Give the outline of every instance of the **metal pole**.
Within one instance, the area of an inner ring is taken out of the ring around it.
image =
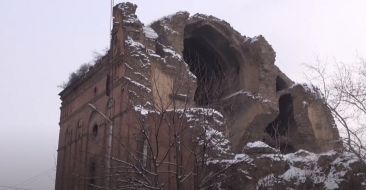
[[[113,12],[114,0],[111,0],[110,13],[110,21],[109,19],[110,23],[110,33],[112,31],[113,23]]]
[[[106,176],[107,174],[106,183],[109,189],[110,189],[111,183],[111,163],[112,155],[111,157],[112,151],[112,147],[113,129],[113,123],[111,119],[97,109],[93,104],[89,103],[88,106],[99,114],[108,122],[107,129],[107,138],[106,157]]]

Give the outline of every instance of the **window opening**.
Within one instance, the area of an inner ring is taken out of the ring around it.
[[[111,81],[110,77],[111,79],[110,75],[107,75],[106,82],[106,96],[110,96],[111,91],[110,93],[111,89],[111,84],[109,83],[111,83],[110,79]]]
[[[94,137],[97,137],[98,133],[98,126],[96,123],[94,126],[93,124],[92,133]]]

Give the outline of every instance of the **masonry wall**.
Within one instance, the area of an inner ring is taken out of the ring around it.
[[[55,190],[90,189],[95,189],[108,186],[106,183],[106,157],[107,129],[108,122],[87,105],[92,103],[99,111],[110,117],[113,123],[112,157],[117,160],[123,160],[129,162],[133,162],[132,155],[140,155],[142,146],[140,126],[142,120],[138,112],[131,107],[131,101],[137,103],[141,101],[136,98],[136,94],[142,95],[144,90],[137,87],[132,79],[139,80],[136,71],[143,73],[139,68],[135,68],[140,63],[140,58],[133,57],[129,51],[125,48],[126,35],[129,30],[129,35],[138,35],[130,27],[119,24],[118,19],[125,19],[116,17],[111,48],[98,64],[97,64],[81,79],[68,87],[60,93],[62,103],[61,107],[59,141],[57,162],[56,183]],[[161,135],[161,140],[159,148],[162,152],[168,149],[170,142],[168,137],[171,133],[167,132]],[[172,174],[162,174],[164,183],[168,189],[175,189],[174,178],[170,176]],[[112,160],[112,171],[116,172],[117,168],[122,166],[117,162]],[[164,172],[172,170],[171,166],[165,166],[159,168]],[[168,160],[173,160],[174,154],[168,155]],[[115,183],[117,178],[112,178],[112,184]],[[153,126],[152,117],[149,126]],[[150,68],[147,68],[147,72],[150,72]]]
[[[108,186],[106,168],[107,120],[88,106],[90,102],[101,112],[108,116],[113,122],[112,156],[114,160],[112,168],[116,175],[128,175],[119,171],[124,162],[132,163],[143,157],[144,141],[141,134],[145,128],[153,130],[159,115],[153,115],[156,113],[178,108],[185,110],[192,108],[197,110],[201,109],[214,108],[222,112],[225,119],[226,134],[232,143],[234,152],[240,153],[248,142],[261,140],[280,150],[282,145],[275,141],[279,136],[272,132],[284,128],[287,133],[280,134],[286,148],[280,151],[291,152],[300,149],[304,149],[318,152],[333,149],[339,146],[335,143],[339,136],[332,117],[313,87],[296,85],[274,65],[276,53],[263,37],[249,38],[238,33],[227,23],[214,17],[197,14],[191,17],[185,12],[180,12],[172,16],[162,18],[147,27],[140,22],[135,14],[137,6],[129,3],[123,3],[114,7],[114,23],[110,50],[95,66],[80,79],[69,86],[60,93],[62,103],[61,108],[59,141],[56,180],[56,190],[89,189]],[[194,159],[189,151],[185,150],[179,155],[170,152],[167,156],[168,164],[161,165],[159,179],[166,189],[175,189],[177,180],[173,172],[194,170]],[[171,130],[168,121],[160,124],[159,146],[152,147],[163,152],[168,150],[175,135]],[[205,50],[197,55],[208,62],[203,68],[204,72],[200,72],[202,61],[195,62],[184,50],[198,51],[202,44]],[[193,177],[199,171],[195,171],[185,179],[184,189],[190,189],[199,183]],[[193,132],[183,137],[186,147],[192,147]],[[283,110],[280,101],[283,96],[292,97]],[[171,162],[178,159],[181,165],[174,168]],[[214,80],[209,80],[214,74],[222,74]],[[112,179],[112,184],[118,184],[118,177]],[[291,121],[292,126],[282,125],[286,121]],[[288,108],[294,114],[284,114]],[[193,129],[202,126],[196,124]],[[291,117],[282,117],[282,115],[290,115]],[[185,44],[191,40],[191,45]]]
[[[103,60],[92,68],[83,79],[73,84],[60,93],[62,104],[61,108],[59,142],[57,163],[56,186],[56,190],[85,189],[89,189],[91,184],[98,186],[104,186],[105,177],[106,133],[108,122],[88,106],[88,102],[92,104],[100,111],[105,114],[113,120],[114,132],[114,139],[118,139],[113,144],[113,155],[119,157],[124,153],[117,144],[122,143],[121,138],[125,141],[130,141],[131,132],[127,126],[134,124],[130,124],[131,113],[127,111],[128,101],[126,88],[127,84],[124,78],[125,67],[121,62],[125,59],[122,55],[111,58],[109,53],[101,59]],[[134,144],[130,143],[131,148],[135,148]],[[106,91],[109,87],[109,92]]]

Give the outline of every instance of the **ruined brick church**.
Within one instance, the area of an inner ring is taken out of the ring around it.
[[[266,189],[268,184],[278,188],[294,179],[284,175],[293,167],[294,162],[287,160],[290,156],[317,158],[312,165],[317,164],[320,158],[325,157],[331,161],[343,156],[337,151],[343,148],[331,113],[323,101],[321,93],[311,85],[296,84],[275,66],[275,52],[262,35],[252,38],[241,35],[224,21],[214,17],[200,14],[190,15],[186,12],[180,12],[160,19],[147,26],[140,22],[135,13],[137,6],[130,3],[123,3],[115,6],[113,10],[113,28],[110,48],[106,54],[68,83],[64,90],[59,94],[62,99],[56,181],[56,190],[117,189]],[[328,178],[324,177],[323,181],[310,178],[316,190],[332,184]],[[295,188],[306,189],[308,181],[299,181],[302,183],[289,183]],[[276,155],[281,159],[276,161]],[[341,182],[335,185],[343,186]],[[272,182],[265,183],[267,179]]]

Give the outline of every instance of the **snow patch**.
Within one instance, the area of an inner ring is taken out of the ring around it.
[[[139,76],[145,80],[149,82],[149,79],[139,72],[132,72],[136,75]]]
[[[277,183],[279,183],[283,180],[297,185],[303,184],[308,180],[315,184],[322,184],[326,190],[330,190],[339,189],[339,184],[346,179],[343,178],[347,173],[351,169],[350,164],[359,161],[356,155],[346,152],[338,155],[338,157],[325,168],[318,165],[318,161],[321,156],[335,156],[338,152],[331,151],[319,154],[312,153],[304,150],[300,150],[296,152],[284,155],[273,154],[269,154],[261,155],[260,158],[263,157],[270,158],[276,161],[284,161],[289,164],[290,168],[282,174],[276,177],[271,174],[265,177],[258,181],[257,187],[269,187]],[[329,166],[329,170],[327,169]]]
[[[342,165],[344,168],[351,169],[350,164],[354,163],[360,160],[359,159],[354,153],[346,152],[344,152],[344,153],[330,164],[335,165]]]
[[[150,110],[146,108],[141,105],[137,105],[132,108],[135,110],[135,111],[140,113],[141,115],[146,116],[149,114],[154,113],[156,113],[156,111]],[[147,104],[149,103],[148,101]]]
[[[133,69],[129,64],[125,63],[124,63],[127,68],[131,70],[133,70]]]
[[[182,60],[182,58],[180,54],[179,54],[175,51],[170,48],[164,47],[163,50],[164,52],[169,54],[173,56],[173,57],[178,59],[181,60]]]
[[[293,166],[289,166],[291,167],[283,174],[279,176],[281,178],[287,181],[290,181],[297,185],[298,185],[305,182],[307,174],[308,173],[312,172],[310,171],[306,171],[296,167]]]
[[[269,148],[274,149],[265,143],[261,141],[256,141],[254,142],[250,142],[246,144],[246,147],[251,148],[258,148],[256,147],[265,148]]]
[[[315,162],[317,161],[319,157],[318,155],[311,152],[304,150],[301,149],[294,153],[291,153],[284,155],[284,157],[287,161],[291,163],[302,162],[306,163],[307,162]]]
[[[205,127],[205,139],[201,141],[200,142],[201,145],[206,142],[211,147],[220,154],[227,154],[230,150],[231,149],[229,140],[225,137],[223,133],[208,126],[209,127]]]
[[[209,164],[219,164],[217,163],[228,165],[226,166],[230,166],[237,163],[244,162],[249,163],[253,163],[251,162],[255,161],[246,154],[236,154],[233,159],[214,160],[210,160],[206,163]]]
[[[223,98],[223,100],[226,100],[234,97],[239,95],[243,95],[251,98],[255,100],[259,100],[263,102],[264,103],[268,103],[272,101],[270,100],[269,100],[261,96],[260,94],[256,95],[250,92],[246,91],[242,89],[243,90],[240,90],[229,95]]]
[[[151,91],[151,89],[142,84],[135,81],[128,77],[124,77],[126,76],[123,77],[129,81],[129,82],[142,89],[148,92],[149,94]]]
[[[129,35],[125,41],[129,46],[134,47],[137,49],[142,49],[146,47],[142,44],[142,43],[134,41]]]
[[[252,44],[258,41],[260,36],[256,36],[250,39],[250,44]]]
[[[158,34],[150,27],[149,26],[145,26],[144,28],[143,26],[143,31],[146,37],[152,39],[156,39],[158,38]]]
[[[303,101],[302,103],[304,108],[306,108],[308,106],[308,102],[307,101]]]
[[[199,13],[196,13],[196,14],[189,18],[190,19],[196,19],[209,20],[217,22],[223,22],[227,23],[226,22],[220,19],[213,16]]]
[[[136,15],[134,14],[128,14],[130,13],[129,8],[131,7],[127,4],[129,3],[120,3],[122,4],[118,4],[118,8],[122,10],[122,14],[124,15],[123,22],[124,23],[129,24],[136,23],[140,23],[140,22]]]

